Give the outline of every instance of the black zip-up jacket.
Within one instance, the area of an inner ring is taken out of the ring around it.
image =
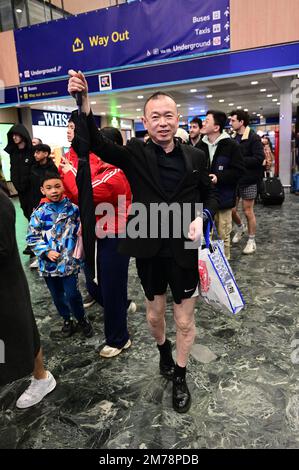
[[[263,162],[265,158],[264,153],[263,146],[260,137],[252,130],[248,126],[246,128],[241,141],[239,145],[243,156],[246,170],[244,175],[239,182],[239,186],[246,186],[259,183],[263,176]],[[236,139],[236,135],[232,138]]]
[[[16,124],[8,131],[7,136],[8,144],[4,150],[10,155],[10,162],[11,166],[10,170],[11,174],[11,179],[18,193],[23,193],[30,192],[29,184],[31,167],[35,160],[34,160],[32,147],[31,138],[26,128],[21,124]],[[12,134],[17,134],[21,135],[26,144],[24,149],[19,149],[17,145],[13,141]]]
[[[36,162],[31,166],[30,179],[31,201],[32,206],[32,210],[36,208],[39,204],[40,200],[43,196],[40,190],[41,184],[41,180],[46,174],[48,172],[52,174],[56,174],[59,176],[58,170],[51,158],[48,158],[46,164],[42,165]]]
[[[208,145],[201,140],[198,147],[204,151],[207,158],[208,172],[217,176],[217,181],[216,188],[218,192],[219,200],[219,209],[226,209],[235,207],[236,199],[236,189],[238,183],[245,172],[244,160],[238,144],[229,138],[219,141],[211,164],[210,161]]]
[[[123,170],[130,184],[133,197],[133,202],[141,204],[146,217],[142,219],[144,237],[130,238],[129,234],[120,242],[120,252],[136,258],[151,258],[157,256],[161,249],[163,241],[162,236],[152,236],[150,230],[153,226],[153,221],[151,217],[151,209],[154,204],[166,203],[168,207],[173,203],[177,203],[181,208],[184,203],[189,203],[191,220],[196,219],[196,203],[201,203],[214,215],[218,208],[218,201],[217,194],[211,183],[206,167],[204,154],[199,150],[180,143],[177,144],[185,164],[185,171],[173,194],[167,196],[161,184],[156,151],[152,142],[145,143],[133,137],[125,146],[117,145],[105,138],[97,128],[91,112],[87,118],[87,122],[91,140],[91,150],[103,160]],[[170,249],[177,264],[183,268],[192,268],[197,266],[198,254],[197,249],[185,249],[185,242],[190,240],[184,236],[182,223],[179,238],[169,238]],[[130,214],[127,224],[127,229],[134,216],[138,218],[138,214]],[[136,225],[134,220],[132,225]]]

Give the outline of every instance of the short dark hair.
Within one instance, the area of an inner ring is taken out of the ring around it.
[[[33,137],[32,141],[34,139],[38,141],[40,145],[41,143],[42,145],[42,140],[39,138]]]
[[[238,110],[232,110],[230,113],[230,117],[236,115],[238,120],[244,122],[244,126],[246,127],[249,125],[250,119],[249,115],[246,111],[237,109]]]
[[[197,117],[194,117],[190,122],[191,125],[193,123],[198,125],[200,130],[202,127],[202,122],[201,118]]]
[[[227,121],[227,117],[225,113],[221,111],[215,110],[208,110],[206,114],[207,115],[212,115],[214,119],[215,125],[218,125],[220,129],[219,128],[221,134],[222,133],[225,127]]]
[[[62,180],[62,179],[58,172],[57,173],[53,171],[48,171],[50,172],[46,172],[44,176],[41,178],[40,182],[40,186],[43,186],[46,181],[52,179],[57,179]]]
[[[34,152],[37,151],[47,152],[48,153],[48,157],[51,153],[51,149],[49,145],[41,143],[38,144],[33,147],[33,150]]]
[[[173,97],[169,94],[161,91],[157,91],[149,97],[146,101],[144,105],[144,116],[145,114],[146,107],[148,103],[148,102],[152,100],[156,100],[160,98],[162,96],[167,97],[174,101],[176,105],[176,103]]]
[[[118,128],[106,126],[100,130],[103,135],[108,139],[117,144],[122,146],[123,144],[123,138],[121,133]]]

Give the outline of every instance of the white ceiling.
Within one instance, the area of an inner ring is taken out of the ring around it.
[[[260,114],[265,117],[279,115],[279,104],[280,98],[279,81],[269,73],[255,75],[195,82],[171,86],[162,86],[130,91],[100,93],[91,97],[93,113],[99,115],[103,114],[140,121],[144,101],[154,92],[158,89],[170,93],[179,105],[179,111],[182,116],[182,122],[191,116],[202,115],[209,109],[217,109],[228,113],[238,106],[248,110],[249,115]],[[69,99],[59,100],[31,105],[32,108],[62,111],[69,111],[75,108],[74,100],[70,97]],[[258,81],[257,85],[252,85],[251,81]],[[214,95],[208,99],[207,95]],[[189,90],[198,90],[193,93]],[[143,96],[139,100],[138,96]],[[267,91],[259,91],[264,89]]]

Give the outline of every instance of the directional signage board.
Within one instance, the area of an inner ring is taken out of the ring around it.
[[[172,60],[205,54],[213,54],[230,49],[230,0],[143,0],[113,7],[36,25],[14,31],[21,84],[32,81],[38,82],[48,79],[53,79],[66,76],[69,68],[89,72],[104,71],[136,65]]]
[[[26,85],[18,87],[19,96],[19,100],[21,103],[34,101],[45,100],[57,99],[62,97],[69,96],[67,90],[67,80],[59,80],[61,81],[47,82],[43,83]]]
[[[1,87],[1,82],[0,85],[0,107],[4,107],[11,106],[17,103],[18,103],[18,97],[17,88],[15,87],[11,88],[7,88]]]

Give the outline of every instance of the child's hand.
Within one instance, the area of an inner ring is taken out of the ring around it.
[[[56,262],[60,256],[60,253],[53,251],[55,250],[51,250],[47,253],[47,257],[53,262]]]

